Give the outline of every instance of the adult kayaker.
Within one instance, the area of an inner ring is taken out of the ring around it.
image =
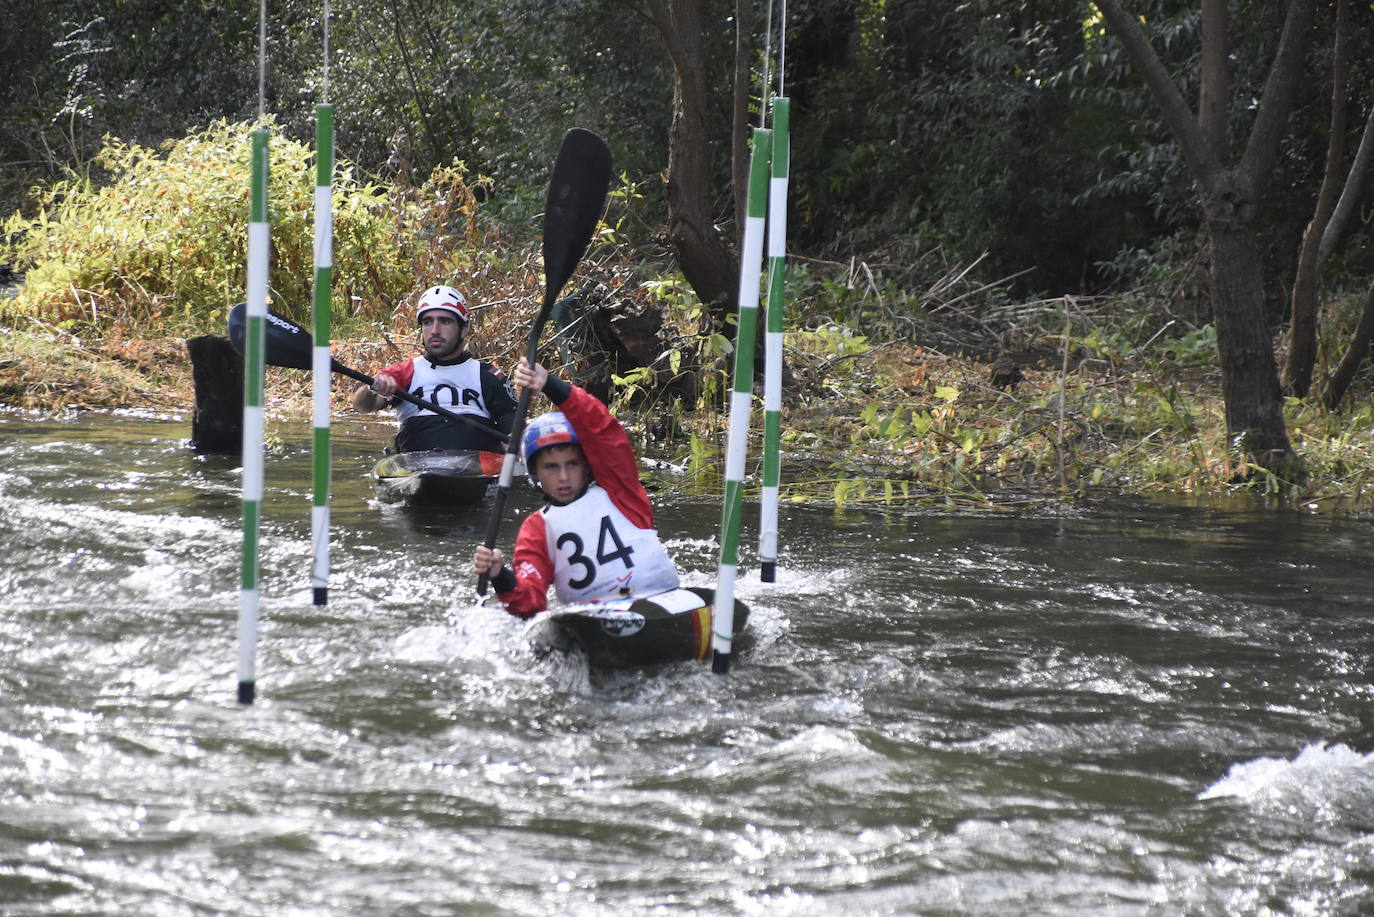
[[[400,425],[395,441],[397,452],[408,452],[439,449],[502,451],[503,445],[497,437],[393,397],[398,388],[478,421],[503,435],[510,432],[517,404],[505,375],[491,364],[479,361],[467,352],[465,347],[470,330],[470,310],[466,297],[454,287],[439,285],[427,289],[419,298],[415,314],[425,354],[384,368],[375,375],[372,386],[360,386],[351,397],[354,409],[368,413],[394,404]]]
[[[547,607],[547,589],[552,584],[560,601],[568,603],[651,596],[679,587],[678,572],[655,532],[651,502],[638,476],[636,455],[622,426],[595,396],[552,375],[539,363],[531,368],[523,357],[513,374],[515,385],[547,394],[557,410],[538,416],[528,423],[522,442],[524,459],[532,480],[543,492],[547,504],[524,520],[515,539],[513,569],[505,566],[502,551],[481,546],[475,549],[473,570],[478,575],[487,574],[501,602],[509,613],[527,619]]]

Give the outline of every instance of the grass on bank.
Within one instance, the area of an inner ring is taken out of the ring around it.
[[[166,353],[169,345],[180,345],[179,341],[162,344],[143,343],[146,357],[129,361],[84,348],[78,339],[52,331],[28,331],[11,328],[0,328],[0,406],[14,410],[46,414],[77,410],[93,410],[128,406],[181,408],[179,372],[159,370],[179,359]],[[188,366],[185,381],[190,379]]]
[[[1078,499],[1098,492],[1215,494],[1243,490],[1301,505],[1358,510],[1374,484],[1374,414],[1368,406],[1337,415],[1296,400],[1288,404],[1289,433],[1311,472],[1306,484],[1290,488],[1249,464],[1226,442],[1212,328],[1180,318],[1168,283],[1112,301],[1008,301],[1004,281],[978,279],[975,265],[948,264],[939,250],[912,248],[841,264],[796,258],[788,273],[786,357],[792,378],[784,399],[784,499],[807,502],[989,504]],[[240,298],[246,241],[248,125],[219,125],[152,151],[113,143],[86,171],[38,193],[33,211],[7,220],[5,260],[27,272],[15,296],[0,299],[0,405],[40,412],[125,407],[190,410],[194,396],[183,338],[222,331],[227,308]],[[415,290],[441,280],[462,287],[477,304],[475,350],[505,367],[517,359],[543,287],[532,212],[503,227],[477,205],[482,179],[468,179],[458,163],[419,186],[362,180],[343,162],[335,185],[335,355],[345,364],[369,371],[414,352],[409,302]],[[628,236],[638,192],[627,184],[615,190],[607,220],[572,285],[659,310],[666,318],[658,369],[623,376],[614,407],[637,434],[644,452],[689,469],[681,485],[708,495],[719,490],[729,343],[709,326],[688,287]],[[274,136],[272,144],[273,308],[305,323],[310,299],[313,174],[308,149]],[[308,373],[269,369],[268,403],[281,412],[308,418]],[[658,381],[695,372],[694,396],[669,397]],[[335,377],[336,405],[343,411],[352,382]]]
[[[1288,489],[1243,461],[1222,436],[1222,407],[1205,372],[1185,384],[1164,385],[1142,370],[1081,368],[1069,375],[1054,367],[1028,366],[1013,391],[989,384],[990,365],[901,344],[847,344],[853,357],[836,362],[835,329],[789,332],[787,348],[798,387],[785,398],[783,500],[844,505],[1021,505],[1031,502],[1072,502],[1104,494],[1188,494],[1197,496],[1244,492],[1266,495],[1285,505],[1328,511],[1361,512],[1374,488],[1374,409],[1366,407],[1349,416],[1333,416],[1295,401],[1289,404],[1290,435],[1312,471],[1308,483]],[[41,414],[129,407],[188,413],[193,403],[190,368],[182,339],[132,339],[87,345],[62,334],[0,330],[0,404]],[[727,417],[703,405],[689,412],[680,404],[660,401],[633,408],[616,405],[644,453],[688,470],[681,485],[706,497],[719,491]],[[274,413],[309,421],[309,373],[269,368],[267,404]],[[373,369],[396,356],[377,341],[340,341],[334,350],[347,365]],[[334,382],[335,409],[344,412],[354,383],[336,375]],[[758,481],[758,434],[750,444],[750,481]]]

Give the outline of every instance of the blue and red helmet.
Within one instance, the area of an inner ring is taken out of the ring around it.
[[[540,451],[551,446],[564,445],[580,445],[580,441],[576,433],[561,411],[552,411],[541,415],[530,421],[524,433],[522,443],[524,461],[531,480],[537,484],[533,460]]]

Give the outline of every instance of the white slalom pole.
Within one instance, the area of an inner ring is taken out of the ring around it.
[[[775,582],[778,535],[778,511],[780,476],[781,386],[783,351],[783,316],[785,296],[786,216],[789,165],[789,122],[790,104],[788,98],[776,97],[772,105],[773,116],[771,158],[772,164],[768,203],[768,235],[769,270],[765,344],[763,476],[761,495],[760,542],[760,575],[763,582]]]
[[[245,338],[242,498],[243,512],[243,536],[240,607],[238,629],[238,703],[251,704],[255,699],[257,625],[260,600],[259,589],[259,552],[258,539],[264,484],[264,424],[263,395],[265,371],[265,329],[270,240],[267,206],[268,137],[266,129],[260,128],[251,133],[251,197],[248,230],[247,300]]]
[[[313,499],[311,516],[313,556],[311,578],[313,605],[326,605],[329,572],[331,447],[330,438],[332,359],[330,348],[332,293],[332,175],[334,162],[333,147],[333,106],[326,104],[317,107],[316,180],[314,203],[314,255],[315,267],[313,304],[312,401],[313,425]]]
[[[736,335],[722,514],[720,560],[712,614],[713,672],[724,675],[729,672],[734,628],[734,603],[743,484],[751,408],[755,343],[757,334],[759,289],[762,270],[763,236],[765,226],[770,132],[757,127],[753,133],[746,219],[738,295],[738,320]]]

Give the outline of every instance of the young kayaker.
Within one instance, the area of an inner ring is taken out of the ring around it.
[[[478,546],[474,554],[474,573],[487,575],[507,612],[526,619],[547,608],[547,589],[552,584],[560,601],[567,603],[651,596],[679,587],[678,572],[655,533],[651,503],[637,473],[637,458],[623,428],[600,401],[581,388],[550,375],[542,365],[529,366],[523,358],[513,374],[515,385],[547,394],[557,409],[530,420],[522,440],[524,459],[533,482],[542,490],[547,504],[524,520],[515,539],[513,569],[505,566],[501,550]]]
[[[500,451],[504,448],[498,437],[392,397],[399,388],[458,413],[467,415],[502,434],[509,433],[517,406],[506,377],[498,369],[471,356],[465,348],[470,329],[469,306],[463,294],[451,286],[430,286],[419,298],[415,313],[425,354],[390,366],[377,373],[371,386],[360,386],[352,396],[353,408],[366,413],[391,405],[396,406],[400,428],[395,440],[397,452],[409,452],[438,449]]]

